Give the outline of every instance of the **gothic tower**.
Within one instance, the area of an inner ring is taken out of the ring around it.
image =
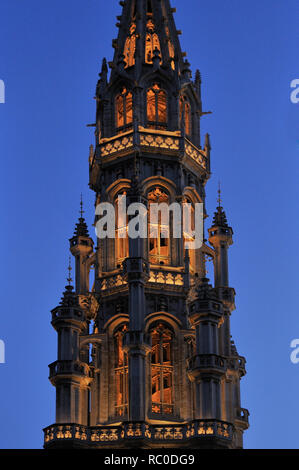
[[[167,225],[160,217],[156,226],[148,225],[148,238],[129,238],[127,232],[130,216],[119,217],[115,238],[97,239],[95,244],[89,235],[82,211],[70,244],[70,251],[75,259],[75,288],[68,285],[59,306],[52,311],[52,324],[58,334],[58,360],[50,366],[50,381],[56,388],[56,424],[45,429],[45,447],[122,448],[243,448],[243,431],[248,428],[248,411],[240,406],[240,379],[245,373],[245,359],[238,354],[230,333],[230,319],[235,306],[235,290],[229,285],[228,268],[228,253],[233,233],[219,199],[219,205],[208,233],[209,237],[198,250],[184,249],[190,236],[186,232],[181,239],[171,237],[173,217]],[[114,58],[108,65],[104,58],[96,93],[95,146],[91,146],[89,157],[90,187],[95,193],[96,205],[107,201],[115,206],[118,216],[123,195],[128,205],[141,201],[150,213],[152,203],[186,202],[194,208],[199,202],[205,206],[205,186],[210,177],[210,139],[208,134],[201,143],[201,119],[203,115],[200,72],[196,72],[194,80],[181,46],[169,0],[127,0],[120,2],[122,13],[118,18],[119,37],[113,40]],[[213,261],[214,281],[207,280],[206,261]],[[95,278],[89,286],[91,271]]]

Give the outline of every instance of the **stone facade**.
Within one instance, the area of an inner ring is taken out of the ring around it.
[[[45,447],[146,448],[173,447],[208,448],[243,448],[243,431],[248,428],[248,411],[240,407],[240,379],[245,373],[245,359],[238,354],[230,333],[230,318],[235,306],[235,290],[229,286],[228,269],[228,249],[232,242],[233,230],[229,227],[220,199],[209,234],[202,247],[192,252],[184,249],[186,239],[163,238],[129,240],[118,233],[115,239],[96,240],[96,247],[90,236],[82,213],[70,243],[70,250],[75,260],[75,288],[68,286],[58,307],[52,311],[52,324],[58,334],[58,360],[50,366],[50,381],[56,388],[56,423],[45,430]],[[200,122],[203,114],[201,95],[201,77],[198,70],[193,81],[189,63],[182,51],[169,0],[128,0],[120,2],[124,10],[118,20],[119,36],[112,42],[115,52],[109,77],[105,58],[96,90],[95,146],[91,146],[89,155],[90,187],[95,193],[96,205],[103,201],[117,205],[117,197],[126,193],[127,203],[142,202],[149,210],[152,201],[200,203],[205,204],[205,186],[210,177],[210,156],[211,148],[209,134],[201,144]],[[206,277],[206,260],[213,260],[214,272],[213,286]],[[128,220],[118,229],[126,232]],[[168,228],[159,222],[161,234]],[[95,278],[89,286],[91,271]]]

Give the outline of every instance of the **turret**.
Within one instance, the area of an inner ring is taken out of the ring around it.
[[[70,423],[87,424],[88,418],[88,392],[89,386],[92,380],[92,371],[87,363],[80,361],[80,335],[87,329],[87,322],[83,311],[79,304],[78,296],[73,290],[70,276],[66,288],[60,303],[57,307],[52,310],[52,325],[57,332],[58,336],[58,360],[49,366],[51,383],[56,387],[56,423]]]
[[[233,241],[232,239],[233,231],[231,227],[229,227],[224,209],[221,205],[221,192],[219,188],[219,195],[217,211],[215,212],[212,226],[209,230],[209,241],[215,251],[215,262],[214,267],[215,283],[215,287],[229,287],[228,259],[228,248],[232,245]]]
[[[220,355],[218,330],[223,320],[223,307],[221,302],[218,298],[217,294],[210,284],[208,279],[204,278],[199,284],[196,290],[195,298],[189,304],[189,319],[191,324],[195,327],[196,335],[196,354],[191,357],[188,362],[188,374],[191,381],[195,382],[196,403],[195,414],[197,419],[222,419],[220,385],[226,371],[226,363],[225,358]]]
[[[70,240],[70,250],[72,254],[75,258],[75,278],[76,294],[87,294],[89,291],[89,266],[88,259],[93,251],[94,242],[89,235],[88,230],[83,214],[84,214],[82,197],[81,196],[80,208],[80,217],[78,222],[75,227],[74,236]]]

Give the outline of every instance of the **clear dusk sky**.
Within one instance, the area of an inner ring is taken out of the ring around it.
[[[224,206],[234,231],[234,244],[229,253],[231,286],[237,290],[237,308],[232,317],[232,331],[239,353],[246,356],[248,373],[242,382],[242,406],[249,409],[251,426],[245,437],[245,448],[299,448],[298,430],[299,410],[299,364],[293,365],[290,360],[290,341],[299,337],[298,283],[298,199],[299,105],[290,102],[291,80],[299,79],[298,58],[298,0],[177,0],[171,4],[177,7],[176,26],[183,31],[181,41],[193,69],[199,68],[202,74],[204,110],[214,113],[203,118],[203,131],[212,134],[212,177],[207,187],[207,208],[211,217],[216,206],[218,180],[222,181]],[[56,334],[50,324],[50,310],[58,304],[66,282],[68,255],[68,239],[72,236],[79,209],[80,192],[84,194],[87,221],[92,234],[94,196],[88,187],[88,146],[94,142],[92,129],[85,127],[95,119],[94,93],[102,58],[112,59],[112,39],[117,36],[116,17],[122,11],[117,0],[52,0],[48,2],[37,0],[0,0],[0,77],[6,84],[6,104],[0,104],[1,206],[1,293],[0,338],[6,343],[6,364],[0,364],[0,448],[41,448],[43,443],[42,428],[55,422],[55,390],[48,381],[48,364],[56,360]]]

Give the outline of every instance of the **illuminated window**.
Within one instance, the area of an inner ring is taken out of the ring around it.
[[[194,206],[189,198],[186,198],[184,202],[189,205],[188,218],[187,218],[185,212],[184,215],[184,222],[183,220],[184,232],[183,234],[184,238],[184,248],[187,241],[188,242],[194,242],[195,240],[194,232],[195,230],[195,213]],[[196,271],[196,250],[194,249],[189,249],[190,268],[190,272],[194,274]]]
[[[174,71],[175,69],[175,64],[174,60],[175,56],[175,51],[173,43],[171,41],[170,36],[169,29],[166,25],[166,35],[168,44],[169,56],[171,62],[171,66]]]
[[[167,96],[165,91],[161,89],[156,83],[154,86],[147,91],[147,120],[149,126],[159,127],[159,125],[167,124]]]
[[[168,330],[164,324],[160,324],[151,331],[152,342],[151,365],[152,391],[152,413],[156,414],[169,415],[173,414],[174,410],[173,399],[173,373],[172,346],[173,336],[169,329]]]
[[[182,97],[180,99],[180,125],[181,123],[181,126],[184,119],[185,127],[185,133],[190,136],[192,132],[192,125],[191,108],[190,104],[187,99],[188,98]]]
[[[130,28],[130,35],[126,40],[124,50],[124,55],[126,64],[126,68],[134,65],[135,64],[135,60],[136,40],[136,36],[135,32],[136,30],[136,26],[133,22]]]
[[[122,92],[116,97],[116,127],[119,128],[125,127],[127,125],[132,123],[133,119],[133,100],[132,93],[123,88]]]
[[[126,209],[125,205],[121,202],[120,197],[126,195],[126,192],[122,192],[124,193],[118,195],[115,202],[115,209],[117,229],[116,230],[116,251],[115,255],[117,264],[121,264],[129,255],[129,249],[128,230]],[[120,203],[123,207],[120,207]]]
[[[159,210],[157,223],[152,223],[151,214],[151,204],[160,204],[164,203],[169,204],[169,199],[168,195],[163,192],[160,188],[156,188],[156,189],[150,192],[148,196],[149,208],[149,258],[150,263],[155,264],[161,264],[170,265],[170,252],[169,225],[166,221],[162,220],[161,213]]]
[[[116,416],[122,417],[127,415],[128,409],[128,358],[126,353],[124,352],[123,347],[124,336],[127,330],[127,325],[122,325],[114,335],[115,355],[115,377],[116,395],[115,412]]]
[[[145,46],[145,62],[152,65],[153,61],[154,51],[157,49],[161,55],[161,50],[160,43],[158,35],[153,31],[155,31],[155,27],[153,22],[150,18],[147,23],[146,43]]]

